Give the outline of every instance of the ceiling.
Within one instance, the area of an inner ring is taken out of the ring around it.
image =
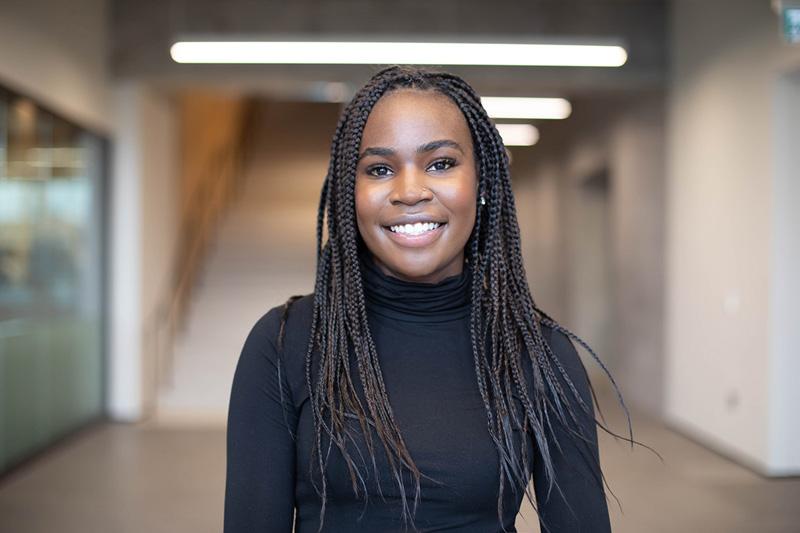
[[[529,0],[525,1],[433,0],[376,1],[360,0],[226,0],[112,0],[110,41],[112,74],[117,78],[146,80],[167,86],[208,85],[268,95],[278,98],[309,94],[322,82],[337,81],[358,88],[380,66],[290,65],[183,65],[172,62],[168,50],[175,40],[196,37],[226,39],[261,38],[298,35],[321,40],[345,36],[362,39],[409,38],[522,41],[613,41],[622,43],[628,51],[628,62],[620,68],[526,67],[444,67],[468,80],[483,95],[560,95],[572,97],[615,95],[657,88],[664,84],[667,66],[666,40],[667,2],[660,0]]]

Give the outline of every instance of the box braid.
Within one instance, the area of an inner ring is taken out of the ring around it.
[[[612,383],[628,419],[628,435],[622,439],[634,443],[629,415],[615,381],[604,364],[585,342],[540,310],[533,301],[522,260],[521,241],[509,171],[509,158],[499,134],[481,104],[479,96],[463,79],[451,74],[397,66],[384,69],[373,76],[343,110],[332,139],[328,171],[322,187],[317,220],[317,269],[309,344],[305,356],[305,373],[315,429],[315,446],[310,467],[312,481],[321,499],[320,530],[323,526],[327,497],[325,472],[334,444],[345,460],[356,496],[363,492],[366,506],[367,488],[363,472],[367,461],[355,445],[357,433],[348,420],[357,421],[380,490],[375,454],[378,447],[383,449],[400,495],[403,521],[411,524],[420,498],[421,473],[410,454],[392,412],[368,321],[358,255],[360,242],[355,215],[355,180],[361,137],[371,110],[381,97],[393,90],[404,88],[435,91],[449,97],[461,109],[471,131],[477,164],[479,196],[487,201],[478,205],[474,229],[464,252],[472,267],[470,331],[477,384],[486,411],[488,432],[500,455],[498,515],[502,525],[503,492],[507,481],[515,492],[521,489],[533,504],[529,481],[532,465],[525,445],[514,444],[513,429],[531,436],[540,453],[550,490],[557,485],[548,438],[556,423],[567,429],[573,439],[587,441],[592,437],[581,433],[573,403],[594,419],[594,414],[543,337],[542,324],[565,334],[590,353]],[[522,364],[531,365],[533,384],[527,383]],[[363,390],[363,402],[354,384],[357,378]],[[312,359],[318,357],[318,372],[313,376]],[[410,479],[414,487],[412,497],[405,482]],[[601,423],[596,421],[599,428],[618,437]],[[357,376],[352,375],[351,363],[355,363]],[[523,408],[519,409],[513,399],[517,398]],[[358,464],[351,450],[358,451]]]

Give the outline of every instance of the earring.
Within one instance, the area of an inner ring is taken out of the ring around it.
[[[486,205],[486,201],[483,195],[481,195],[480,198],[480,202],[481,206],[485,206]]]

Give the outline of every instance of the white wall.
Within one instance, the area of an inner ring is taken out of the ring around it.
[[[118,131],[113,170],[115,178],[112,201],[111,322],[110,384],[109,413],[117,420],[136,420],[150,413],[156,399],[158,362],[155,346],[159,321],[158,308],[171,282],[172,266],[176,247],[178,199],[177,184],[178,169],[177,122],[175,106],[169,97],[141,84],[131,82],[120,84],[115,91],[116,124]]]
[[[107,72],[106,24],[108,17],[106,0],[78,0],[66,2],[55,2],[47,0],[4,0],[0,9],[0,83],[16,91],[34,98],[73,121],[99,132],[109,134],[112,130],[112,107]]]
[[[774,308],[770,295],[783,281],[775,275],[776,223],[782,226],[788,220],[775,218],[776,170],[773,151],[774,131],[773,104],[776,83],[783,70],[800,62],[800,48],[783,45],[778,34],[778,22],[768,2],[711,0],[703,2],[680,0],[673,3],[671,44],[673,65],[668,116],[669,123],[667,165],[668,187],[666,369],[667,416],[674,425],[723,452],[768,473],[800,471],[800,464],[777,463],[773,451],[778,430],[773,415],[779,406],[771,390],[771,376],[776,363],[774,346],[782,346],[789,332],[772,327],[784,311]]]
[[[773,228],[771,276],[772,276],[770,314],[772,318],[770,329],[771,346],[769,439],[770,469],[779,473],[800,471],[800,417],[797,412],[800,401],[800,389],[796,382],[800,372],[800,255],[800,210],[797,205],[800,200],[800,151],[797,146],[800,139],[800,69],[795,74],[783,76],[777,82],[773,109],[774,153],[775,159],[772,224]]]

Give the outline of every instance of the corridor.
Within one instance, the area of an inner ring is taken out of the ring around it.
[[[497,238],[476,232],[510,256],[485,254],[495,272],[523,267],[536,305],[595,348],[632,408],[634,437],[658,453],[599,434],[614,533],[800,533],[800,306],[800,150],[800,0],[525,0],[379,3],[350,0],[307,1],[113,0],[28,0],[0,6],[0,533],[218,533],[223,529],[228,401],[239,354],[252,325],[268,310],[315,287],[317,205],[340,113],[372,75],[391,64],[423,65],[464,78],[479,98],[447,77],[433,78],[461,109],[470,130],[455,146],[480,145],[478,184],[485,188],[476,203],[495,215]],[[423,179],[438,180],[441,163],[470,179],[453,155],[423,162],[420,154],[448,146],[449,133],[410,146]],[[624,417],[597,363],[583,357],[610,428],[625,435]],[[525,501],[516,521],[519,533],[540,531],[534,508]],[[425,390],[444,391],[438,377],[456,375],[446,363],[441,375],[394,358],[417,376],[437,376]],[[393,137],[373,145],[369,157],[396,157],[397,141]],[[480,279],[493,295],[510,289],[501,276]],[[365,171],[416,167],[382,159]],[[454,436],[430,410],[438,419],[418,427]],[[385,190],[369,203],[404,204]],[[429,437],[430,447],[450,461],[450,448]],[[463,523],[464,509],[453,512],[445,501],[452,523]],[[358,205],[336,216],[364,215]],[[440,225],[418,226],[435,238]],[[473,438],[453,439],[472,452]],[[442,184],[433,180],[418,190],[431,192]],[[494,318],[504,318],[492,295]]]

